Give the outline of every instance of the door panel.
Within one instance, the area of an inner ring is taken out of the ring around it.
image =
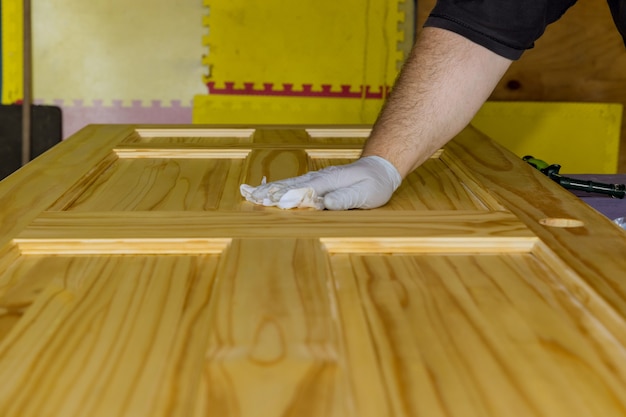
[[[414,210],[418,211],[435,210],[486,210],[488,205],[464,185],[454,171],[440,159],[438,155],[425,162],[419,169],[410,174],[397,190],[392,201],[379,210]],[[311,157],[310,170],[317,170],[328,166],[345,164],[355,161],[358,155],[353,158],[329,158],[326,154],[324,158]]]
[[[29,288],[17,286],[4,295],[2,308],[21,300],[26,312],[1,343],[0,350],[0,375],[6,380],[0,393],[3,415],[119,415],[123,413],[148,415],[164,376],[170,375],[170,385],[180,378],[186,384],[198,379],[208,334],[207,321],[209,300],[218,260],[217,256],[177,257],[99,256],[95,257],[62,257],[30,259],[27,255],[9,274],[24,270],[24,279],[46,272],[46,282],[40,279]],[[171,366],[181,367],[172,373]],[[182,397],[191,394],[181,390]],[[184,378],[176,373],[186,372]]]
[[[567,300],[565,307],[562,289],[554,285],[561,278],[530,254],[485,255],[478,256],[459,255],[385,256],[336,255],[332,257],[333,269],[342,271],[341,282],[358,290],[370,332],[367,338],[374,343],[382,376],[395,397],[392,403],[395,415],[520,415],[553,415],[559,411],[580,415],[583,409],[592,415],[606,413],[618,416],[626,410],[622,394],[626,375],[624,352],[614,338],[604,338],[592,314]],[[580,392],[576,399],[571,399],[572,392]],[[499,395],[489,395],[495,388]],[[337,299],[342,303],[340,291]],[[596,338],[588,338],[591,332]]]
[[[221,196],[226,192],[226,185],[228,192],[237,191],[236,183],[228,181],[231,172],[240,173],[244,161],[235,159],[191,158],[187,159],[161,158],[121,158],[104,173],[99,175],[65,210],[88,211],[184,211],[213,210],[218,208]]]
[[[224,261],[217,275],[230,278],[218,281],[215,288],[210,340],[206,356],[205,370],[210,379],[205,383],[210,387],[220,387],[219,397],[211,388],[204,394],[212,396],[206,403],[219,402],[218,408],[230,409],[228,414],[256,415],[262,411],[270,415],[346,415],[350,401],[347,383],[347,370],[344,363],[337,318],[334,314],[334,302],[327,290],[331,284],[327,260],[320,243],[315,239],[236,239],[224,253]]]
[[[320,129],[208,127],[89,127],[0,183],[0,368],[0,415],[5,416],[357,416],[521,416],[622,415],[626,413],[626,290],[624,284],[626,234],[550,180],[470,128],[409,176],[387,206],[379,209],[338,212],[278,209],[252,205],[239,196],[239,184],[281,179],[357,159],[368,129]]]

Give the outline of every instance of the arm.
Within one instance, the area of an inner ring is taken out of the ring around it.
[[[403,68],[386,105],[382,111],[364,148],[360,159],[353,163],[342,166],[333,166],[297,177],[273,182],[256,187],[243,184],[240,191],[246,199],[257,204],[278,206],[282,208],[313,207],[320,209],[343,210],[354,208],[375,208],[384,205],[406,176],[467,125],[489,95],[510,64],[510,60],[502,57],[452,32],[435,28],[424,28],[422,33]]]
[[[382,111],[364,148],[362,156],[380,156],[393,164],[403,178],[421,164],[465,127],[487,99],[512,62],[450,31],[426,27],[421,33],[398,78],[386,105]]]

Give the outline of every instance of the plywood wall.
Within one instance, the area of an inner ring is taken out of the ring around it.
[[[544,36],[537,41],[535,48],[525,53],[520,60],[514,63],[492,94],[490,100],[604,102],[617,102],[626,105],[626,49],[619,34],[615,28],[605,0],[581,0],[570,9],[561,20],[549,26]],[[435,0],[421,0],[418,4],[418,27],[421,27],[429,12],[435,4]],[[626,122],[622,126],[619,172],[626,172]],[[601,146],[594,137],[589,137],[589,147]]]

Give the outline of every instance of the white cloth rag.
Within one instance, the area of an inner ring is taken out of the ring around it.
[[[275,206],[282,209],[303,208],[314,208],[320,210],[324,210],[323,199],[319,197],[314,189],[309,187],[290,189],[282,195],[278,201],[272,201],[269,197],[259,198],[255,198],[252,193],[258,188],[245,184],[241,184],[240,189],[241,194],[246,200],[259,205],[268,206]],[[266,179],[264,176],[261,185],[262,186],[266,184]]]

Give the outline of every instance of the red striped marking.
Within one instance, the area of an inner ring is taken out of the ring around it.
[[[264,83],[262,89],[255,89],[254,83],[243,83],[243,88],[235,88],[235,82],[224,82],[224,87],[220,88],[215,86],[215,82],[211,81],[207,83],[209,94],[226,95],[272,96],[307,97],[351,98],[368,99],[382,99],[386,97],[390,90],[390,86],[379,87],[377,91],[372,91],[371,86],[360,86],[358,91],[352,91],[352,86],[348,85],[341,85],[341,91],[332,91],[332,85],[322,85],[320,91],[315,91],[312,84],[302,84],[302,90],[293,90],[293,84],[282,84],[282,90],[274,89],[274,84],[270,83]]]

